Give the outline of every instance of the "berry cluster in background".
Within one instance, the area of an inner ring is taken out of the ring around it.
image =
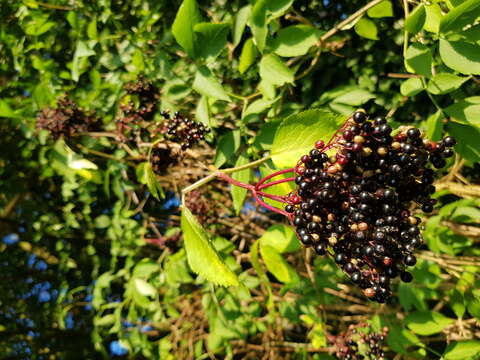
[[[365,359],[386,360],[384,346],[385,348],[385,341],[389,331],[387,327],[383,328],[381,333],[375,333],[368,324],[364,323],[350,325],[347,331],[337,336],[332,336],[331,341],[335,349],[335,354],[338,359],[345,360],[356,360]]]
[[[132,145],[139,149],[148,149],[148,146],[155,142],[152,154],[152,164],[159,172],[167,166],[176,162],[180,152],[192,147],[200,142],[210,130],[203,125],[177,112],[171,116],[169,111],[160,112],[161,119],[154,119],[158,109],[159,91],[157,87],[143,77],[139,77],[136,81],[129,82],[124,87],[125,94],[120,102],[118,114],[113,125],[115,129],[113,133],[115,138],[119,143]],[[37,129],[46,129],[55,140],[62,137],[67,139],[82,134],[88,135],[88,132],[95,132],[106,131],[105,135],[113,134],[107,131],[111,128],[108,123],[105,127],[94,113],[87,113],[65,95],[58,98],[56,108],[48,107],[41,110],[37,116],[36,123]],[[103,134],[98,132],[97,137]]]
[[[455,139],[449,136],[438,142],[428,140],[420,130],[411,126],[400,127],[395,135],[384,117],[369,119],[363,111],[356,111],[326,145],[319,140],[308,155],[304,155],[295,168],[297,189],[289,198],[289,203],[284,210],[289,213],[299,238],[305,246],[314,248],[318,255],[329,254],[356,285],[360,287],[369,299],[382,303],[391,296],[390,280],[399,276],[403,282],[412,282],[412,275],[407,269],[416,263],[415,250],[424,243],[420,232],[421,220],[414,211],[420,207],[426,213],[432,212],[435,200],[430,197],[435,191],[434,183],[435,169],[446,165],[445,159],[452,156]]]
[[[87,132],[100,130],[101,124],[98,118],[92,113],[88,113],[81,108],[73,101],[66,96],[68,95],[63,95],[57,99],[57,103],[55,108],[51,107],[47,107],[41,110],[37,116],[36,121],[36,125],[37,129],[43,129],[48,131],[52,136],[55,139],[62,137],[69,138],[75,137]]]
[[[163,125],[162,132],[171,140],[181,145],[182,150],[192,147],[196,143],[204,139],[205,134],[211,131],[203,125],[185,117],[178,112],[174,112],[173,118],[168,111],[163,111],[162,114],[165,120]]]

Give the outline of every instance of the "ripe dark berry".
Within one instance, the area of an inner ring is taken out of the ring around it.
[[[352,117],[355,122],[359,124],[365,122],[367,117],[366,116],[365,112],[361,111],[356,111],[353,115],[353,117]]]
[[[417,139],[420,135],[421,134],[419,130],[416,128],[411,128],[407,130],[407,136],[411,139]]]
[[[404,259],[404,261],[405,265],[410,266],[414,266],[416,263],[416,257],[412,255],[408,254]]]
[[[442,143],[447,147],[453,147],[456,143],[456,142],[455,138],[451,136],[447,136],[447,137],[443,139]]]
[[[408,283],[412,281],[413,279],[413,277],[411,273],[405,271],[400,273],[400,278],[403,282]]]

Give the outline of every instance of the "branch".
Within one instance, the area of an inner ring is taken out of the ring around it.
[[[344,27],[356,19],[361,16],[371,8],[382,2],[384,0],[374,0],[372,1],[361,8],[344,20],[335,26],[321,37],[320,39],[320,43],[322,43],[326,41],[326,40],[334,35]]]

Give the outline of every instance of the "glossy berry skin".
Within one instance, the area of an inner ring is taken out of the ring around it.
[[[358,111],[353,114],[353,120],[358,124],[365,122],[367,117],[365,113],[361,111]]]

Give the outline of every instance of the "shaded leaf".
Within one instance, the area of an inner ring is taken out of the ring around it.
[[[197,43],[196,53],[197,57],[200,57],[212,59],[216,57],[220,52],[226,48],[227,40],[227,36],[230,28],[228,24],[216,23],[199,23],[194,26],[194,30],[197,36]]]
[[[425,7],[423,3],[421,3],[414,9],[406,19],[405,22],[404,26],[407,31],[412,34],[416,34],[418,32],[423,28],[426,18],[426,14]]]
[[[214,162],[215,166],[219,168],[220,167],[232,158],[234,154],[240,145],[240,131],[230,131],[221,136],[218,141],[217,146]]]
[[[286,261],[280,253],[274,248],[269,245],[263,245],[260,242],[260,252],[262,257],[269,272],[271,272],[280,282],[286,283],[295,282],[299,280],[298,274],[295,271]]]
[[[466,99],[457,102],[445,108],[445,112],[451,117],[457,121],[466,124],[471,125],[480,126],[480,96],[473,96],[475,97],[464,98]]]
[[[441,73],[434,75],[428,83],[427,90],[431,93],[436,95],[443,94],[453,91],[459,88],[465,82],[470,79],[467,77],[463,77],[457,76],[453,74],[447,73]]]
[[[222,86],[206,66],[201,66],[197,71],[192,88],[199,93],[203,95],[211,97],[217,99],[226,101],[230,101],[230,98],[227,93]]]
[[[428,77],[431,77],[432,73],[431,71],[432,57],[432,53],[430,48],[425,45],[421,44],[417,42],[410,45],[407,50],[405,58],[405,64],[407,71]]]
[[[449,121],[446,126],[448,132],[452,135],[458,139],[461,139],[454,148],[462,156],[472,162],[480,161],[480,149],[478,146],[478,141],[480,138],[480,132],[478,128],[473,126],[469,125],[462,124],[454,121]]]
[[[453,9],[446,15],[442,18],[440,25],[440,32],[447,33],[453,31],[461,31],[465,26],[473,23],[480,15],[480,2],[477,0],[468,0]]]

